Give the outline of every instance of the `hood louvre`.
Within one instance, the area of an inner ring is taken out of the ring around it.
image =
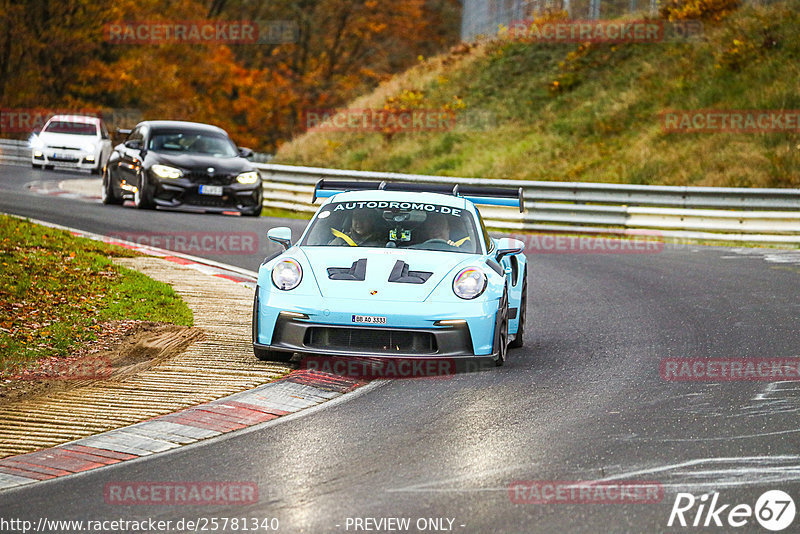
[[[331,267],[327,268],[328,278],[332,280],[342,280],[365,281],[366,275],[366,270],[367,258],[362,258],[352,263],[350,268],[342,267]]]
[[[393,268],[389,277],[388,282],[400,283],[421,284],[425,283],[433,273],[425,271],[411,271],[408,264],[401,260],[397,260]]]

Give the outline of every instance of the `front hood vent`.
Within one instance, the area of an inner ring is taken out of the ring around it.
[[[327,268],[328,278],[332,280],[341,280],[364,281],[366,277],[366,272],[367,258],[362,258],[352,263],[351,267],[331,267]]]
[[[396,283],[424,284],[433,273],[425,271],[411,271],[408,264],[398,259],[392,270],[387,282]]]

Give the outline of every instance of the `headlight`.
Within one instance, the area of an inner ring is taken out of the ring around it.
[[[164,165],[156,164],[151,167],[151,171],[160,178],[169,179],[175,179],[179,178],[183,176],[183,172],[179,169],[172,167]]]
[[[460,298],[468,300],[473,299],[482,294],[486,287],[487,281],[486,275],[478,268],[471,267],[461,270],[456,276],[453,282],[453,291]]]
[[[259,175],[257,171],[250,171],[242,173],[237,176],[237,181],[242,184],[253,184],[257,182],[259,178]]]
[[[292,259],[287,259],[278,263],[273,267],[272,274],[272,280],[274,285],[281,290],[291,290],[298,286],[302,278],[302,270],[299,263]]]

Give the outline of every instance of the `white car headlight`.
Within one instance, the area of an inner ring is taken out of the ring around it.
[[[273,267],[272,274],[272,280],[274,285],[281,290],[291,290],[298,286],[302,278],[302,269],[299,263],[292,259],[287,259],[278,263]]]
[[[486,287],[487,281],[485,273],[479,269],[474,267],[469,267],[460,271],[453,280],[453,290],[456,295],[461,298],[467,300],[473,299],[482,294]]]
[[[257,182],[259,178],[259,175],[257,171],[250,171],[242,173],[237,176],[237,181],[242,184],[253,184]]]
[[[160,178],[169,179],[175,179],[179,178],[183,176],[183,172],[179,169],[169,166],[157,164],[151,167],[151,171]]]

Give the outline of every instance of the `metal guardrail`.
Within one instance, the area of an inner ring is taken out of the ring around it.
[[[31,150],[28,142],[20,140],[0,139],[0,160],[19,162],[23,161],[30,162],[31,154]]]
[[[521,214],[514,208],[482,207],[481,212],[488,226],[508,230],[624,235],[647,234],[672,238],[785,243],[800,244],[800,189],[730,188],[675,186],[657,186],[572,182],[524,181],[475,178],[460,178],[381,172],[359,171],[256,163],[264,177],[264,206],[313,213],[318,208],[310,202],[314,185],[321,178],[368,180],[523,187],[525,199],[525,212]],[[30,149],[26,141],[0,139],[0,161],[30,162]]]
[[[344,170],[267,164],[258,166],[265,178],[265,206],[311,213],[317,209],[310,202],[314,184],[321,178],[374,180],[523,187],[525,198],[525,212],[521,214],[514,208],[482,207],[481,212],[490,227],[512,230],[627,235],[645,234],[672,238],[785,243],[800,243],[800,189],[726,188],[675,186],[654,186],[594,183],[529,181],[465,178]]]

